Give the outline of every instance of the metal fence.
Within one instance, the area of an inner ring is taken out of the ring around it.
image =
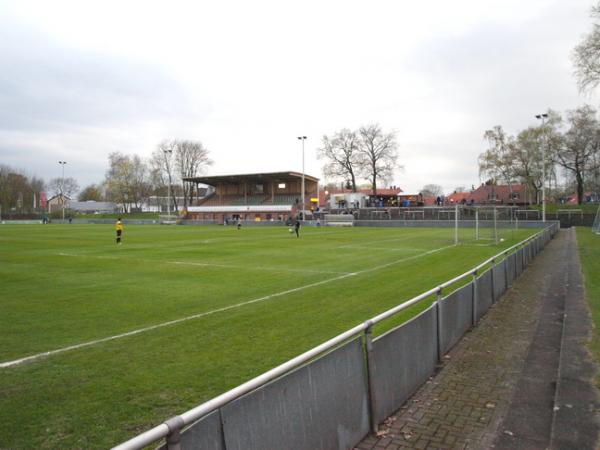
[[[154,443],[165,449],[328,449],[350,449],[370,431],[376,432],[379,423],[399,408],[433,373],[439,361],[506,291],[511,284],[557,232],[560,224],[552,223],[540,232],[489,259],[467,272],[397,306],[345,332],[285,363],[124,443],[114,449],[141,449]],[[373,326],[416,304],[432,299],[432,304],[417,316],[376,338],[372,336]],[[458,289],[445,293],[458,285]]]

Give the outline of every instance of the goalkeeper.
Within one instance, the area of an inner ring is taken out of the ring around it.
[[[119,246],[121,243],[121,238],[123,231],[124,227],[120,217],[118,219],[115,225],[116,235],[116,242]]]

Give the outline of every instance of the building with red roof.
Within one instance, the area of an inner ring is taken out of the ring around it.
[[[527,186],[523,184],[505,185],[494,185],[482,184],[482,185],[470,193],[466,198],[466,203],[505,205],[524,205],[528,203],[527,196]],[[460,201],[462,204],[462,199]]]

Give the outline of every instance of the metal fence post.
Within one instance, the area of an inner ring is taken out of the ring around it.
[[[442,313],[441,309],[442,291],[441,287],[437,292],[436,304],[437,304],[436,310],[437,322],[437,336],[438,358],[438,362],[442,363],[443,359],[442,334]]]
[[[184,425],[183,419],[179,416],[175,416],[165,422],[165,423],[169,429],[169,433],[166,438],[166,446],[168,450],[181,450],[181,444],[180,442],[181,438],[181,434],[180,432]]]
[[[472,276],[472,327],[476,326],[477,322],[477,270],[474,270]]]
[[[492,299],[492,303],[494,303],[496,302],[495,293],[495,278],[494,273],[495,261],[495,257],[491,262],[491,270],[490,268],[491,281]]]
[[[377,434],[378,430],[378,424],[375,419],[375,414],[374,414],[376,403],[375,389],[374,384],[373,377],[371,372],[374,364],[372,353],[373,346],[372,339],[372,325],[370,321],[367,321],[368,325],[364,333],[366,358],[368,398],[368,408],[371,434]]]

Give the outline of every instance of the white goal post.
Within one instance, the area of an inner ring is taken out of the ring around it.
[[[600,206],[599,206],[593,223],[592,228],[592,232],[597,233],[595,234],[600,234]]]

